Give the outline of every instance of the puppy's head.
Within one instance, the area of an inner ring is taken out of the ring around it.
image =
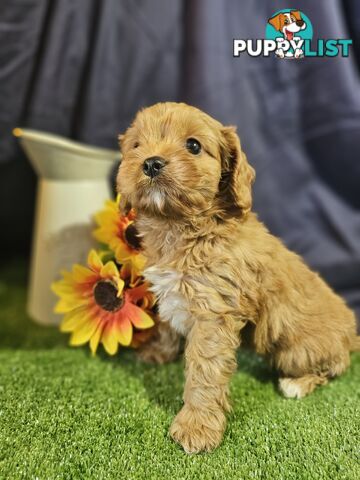
[[[122,159],[117,180],[118,190],[121,195],[121,206],[125,212],[134,207],[138,212],[153,216],[160,216],[169,218],[192,217],[205,213],[219,216],[230,215],[245,216],[251,208],[251,185],[254,178],[254,171],[247,162],[234,127],[225,127],[202,111],[181,103],[160,103],[139,112],[134,121],[124,135],[120,136]]]
[[[302,18],[300,11],[294,10],[288,13],[280,13],[275,16],[270,18],[267,22],[270,24],[278,31],[282,32],[284,36],[287,40],[292,40],[295,33],[306,28],[306,24]]]

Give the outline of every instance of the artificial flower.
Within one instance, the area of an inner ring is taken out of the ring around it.
[[[133,288],[129,288],[126,268],[122,273],[114,261],[103,262],[99,254],[92,250],[88,255],[87,267],[75,264],[71,272],[62,272],[64,278],[52,284],[52,289],[60,298],[55,307],[55,312],[65,314],[60,327],[61,331],[72,333],[70,340],[71,345],[82,345],[90,341],[90,350],[94,355],[100,342],[111,356],[117,353],[119,345],[127,346],[132,345],[137,346],[142,339],[141,335],[136,339],[133,333],[151,328],[154,324],[150,309],[153,307],[154,301],[144,282],[138,280]]]
[[[110,250],[114,252],[115,258],[118,263],[130,266],[132,282],[137,276],[141,275],[145,264],[145,258],[141,252],[141,244],[134,222],[135,214],[133,210],[126,216],[121,214],[119,210],[120,195],[118,195],[116,201],[108,200],[105,204],[105,208],[95,215],[95,220],[99,227],[93,233],[95,238],[100,242],[108,246]]]

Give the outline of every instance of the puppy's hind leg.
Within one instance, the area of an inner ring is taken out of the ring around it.
[[[307,395],[313,391],[318,385],[324,385],[329,381],[325,376],[313,374],[309,374],[301,377],[295,378],[287,377],[283,377],[279,379],[279,388],[283,395],[287,398],[301,398]]]
[[[141,360],[147,363],[154,363],[161,364],[170,362],[176,359],[180,351],[181,341],[181,335],[171,328],[168,322],[159,322],[157,326],[156,334],[149,342],[144,344],[145,345],[138,350],[138,355]]]
[[[288,376],[284,376],[279,379],[279,388],[280,390],[286,398],[301,398],[311,393],[317,386],[326,385],[330,379],[340,375],[347,369],[350,363],[350,359],[348,351],[343,351],[342,355],[335,359],[327,361],[326,368],[323,364],[321,370],[314,368],[312,372],[300,374],[297,371],[296,376],[290,376],[292,372],[287,372]]]

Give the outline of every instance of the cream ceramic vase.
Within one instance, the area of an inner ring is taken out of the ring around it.
[[[74,263],[84,263],[91,247],[95,245],[92,235],[94,213],[103,207],[104,201],[111,197],[110,184],[110,172],[116,161],[120,159],[120,152],[90,146],[71,141],[56,135],[28,129],[15,129],[13,133],[17,136],[39,178],[37,195],[29,290],[28,291],[28,313],[36,322],[46,325],[57,325],[62,318],[52,312],[57,298],[50,289],[51,282],[60,278],[60,273],[62,269],[70,270]]]

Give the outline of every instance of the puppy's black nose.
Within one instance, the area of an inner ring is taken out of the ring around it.
[[[144,161],[143,166],[143,173],[151,178],[153,178],[160,174],[161,171],[165,165],[165,160],[160,157],[156,156],[148,158]]]
[[[302,20],[297,20],[296,23],[297,26],[302,27],[304,23],[304,21]]]

